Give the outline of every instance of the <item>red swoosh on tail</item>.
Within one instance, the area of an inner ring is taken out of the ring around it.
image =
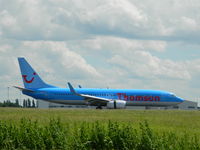
[[[34,77],[31,78],[31,80],[27,80],[27,75],[22,75],[23,78],[26,83],[32,83],[34,79]],[[35,71],[33,74],[34,75],[36,75]]]

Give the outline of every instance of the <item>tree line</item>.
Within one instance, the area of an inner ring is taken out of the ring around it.
[[[36,102],[33,100],[32,101],[29,99],[25,100],[24,98],[23,103],[23,107],[26,108],[36,108],[38,106],[34,103]]]
[[[11,102],[10,100],[6,100],[2,102],[0,102],[0,107],[19,107],[23,108],[21,107],[26,108],[36,108],[37,107],[37,103],[36,105],[35,100],[25,99],[24,98],[23,103],[21,106],[18,99],[16,99],[15,102]]]

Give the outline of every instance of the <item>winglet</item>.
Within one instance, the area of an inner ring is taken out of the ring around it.
[[[71,92],[76,95],[79,95],[75,90],[70,83],[69,81],[68,84],[70,91]]]

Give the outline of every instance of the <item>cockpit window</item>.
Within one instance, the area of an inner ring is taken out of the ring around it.
[[[175,97],[175,95],[174,94],[170,94],[170,96]]]

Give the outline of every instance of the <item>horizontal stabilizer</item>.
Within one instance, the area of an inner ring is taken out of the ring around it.
[[[18,89],[22,91],[31,92],[35,92],[32,90],[28,89],[16,86],[13,86],[13,87]]]

